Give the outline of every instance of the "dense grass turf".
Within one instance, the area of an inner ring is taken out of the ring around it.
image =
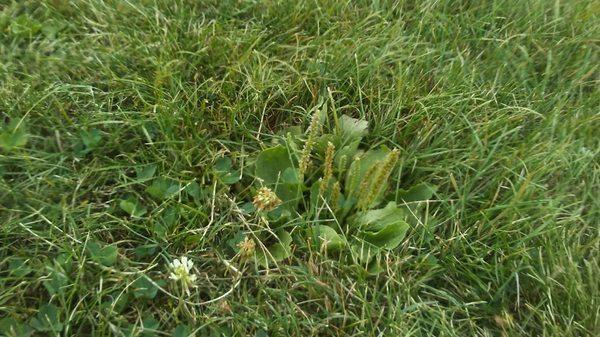
[[[600,28],[598,3],[592,0],[468,1],[220,1],[164,0],[110,1],[83,0],[1,1],[0,6],[0,115],[3,121],[0,155],[0,305],[0,335],[21,324],[39,329],[38,336],[162,336],[197,329],[199,336],[422,336],[592,336],[600,330],[599,186],[598,43]],[[412,228],[402,245],[386,257],[384,272],[373,277],[317,252],[298,249],[294,257],[269,270],[228,261],[222,242],[242,226],[238,206],[246,181],[228,188],[214,183],[209,169],[217,158],[228,154],[239,169],[250,170],[251,154],[271,143],[272,135],[287,125],[308,125],[310,111],[321,99],[341,113],[369,119],[371,132],[365,143],[401,147],[402,184],[424,181],[440,186],[429,206],[429,231]],[[206,304],[182,304],[166,278],[166,263],[184,254],[192,258],[199,273],[197,293],[187,300]],[[153,182],[148,164],[156,165],[155,177],[165,177],[182,186],[169,198],[157,201],[146,190]],[[118,205],[125,198],[136,198],[148,211],[139,218],[129,217]],[[182,188],[199,185],[191,198]],[[145,277],[149,277],[165,291],[157,290]]]

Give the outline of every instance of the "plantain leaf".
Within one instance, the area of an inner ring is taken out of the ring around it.
[[[409,226],[404,220],[400,220],[400,221],[389,224],[377,231],[363,231],[361,237],[367,242],[381,249],[392,249],[399,245],[403,240],[407,230]]]
[[[366,242],[380,249],[393,249],[401,243],[405,236],[409,226],[405,221],[405,214],[395,203],[391,202],[384,208],[375,210],[371,210],[359,215],[355,220],[355,225],[358,225],[360,232],[359,237]]]
[[[288,151],[284,146],[277,146],[263,151],[258,155],[255,169],[255,173],[258,178],[262,179],[265,185],[273,189],[276,194],[283,202],[282,206],[292,212],[295,211],[296,206],[300,199],[301,191],[301,184],[299,179],[299,175],[294,167]]]
[[[284,170],[282,175],[281,178],[282,182],[286,184],[293,184],[291,185],[299,184],[301,183],[299,175],[296,169],[292,167],[289,167]]]
[[[340,131],[345,143],[350,141],[359,140],[368,133],[368,121],[354,118],[347,115],[342,115],[340,119]]]
[[[401,206],[405,211],[406,216],[407,214],[406,220],[410,225],[415,225],[421,222],[420,218],[423,214],[423,210],[419,209],[423,201],[430,200],[433,196],[437,189],[437,186],[421,183],[411,187],[410,189],[406,190],[399,189],[395,199],[401,202]]]
[[[257,251],[256,257],[258,262],[265,267],[267,267],[272,263],[281,261],[291,256],[291,249],[292,237],[286,230],[281,230],[275,233],[277,242],[267,247],[267,251],[264,251],[259,248]]]
[[[258,155],[256,163],[255,173],[257,177],[263,180],[266,185],[272,185],[280,181],[282,173],[288,168],[293,168],[293,164],[286,148],[280,145],[275,147],[264,150]]]
[[[228,157],[221,157],[214,163],[213,170],[216,176],[222,183],[227,185],[231,185],[239,181],[241,177],[240,171],[234,170],[232,168],[232,160]]]
[[[159,328],[160,324],[160,322],[153,317],[149,315],[146,316],[146,317],[142,319],[142,323],[141,325],[142,331],[140,335],[142,337],[153,337],[157,336],[157,332]]]
[[[380,165],[390,152],[389,148],[382,146],[380,149],[367,151],[361,156],[359,160],[352,161],[350,168],[347,173],[346,181],[347,189],[352,195],[356,196],[367,191],[361,191],[361,183],[367,179],[371,178],[366,176],[368,172],[373,166]],[[348,159],[352,160],[353,158]]]
[[[359,229],[366,230],[376,231],[384,228],[388,224],[404,220],[405,214],[403,210],[397,207],[397,206],[394,202],[390,202],[383,208],[379,209],[371,210],[361,213],[357,216],[355,222],[359,225]]]
[[[313,208],[316,212],[317,206],[322,204],[322,202],[319,193],[320,195],[320,186],[322,182],[320,181],[316,181],[311,185],[310,192],[310,203]]]
[[[324,245],[327,251],[337,251],[342,249],[346,244],[345,239],[332,228],[328,226],[324,225],[317,225],[313,227],[313,234],[319,239],[321,244]]]
[[[343,146],[341,149],[337,150],[334,159],[334,168],[338,169],[340,172],[344,172],[352,162],[355,156],[358,152],[358,147],[360,143],[360,140],[356,140],[351,142],[347,145]],[[341,162],[344,160],[345,164]],[[342,168],[342,163],[344,165]]]
[[[412,202],[430,200],[433,196],[437,189],[436,186],[425,183],[421,183],[411,187],[409,190],[405,190],[401,189],[397,191],[397,199],[407,203]]]
[[[320,156],[324,156],[329,142],[336,144],[334,137],[332,134],[324,134],[322,135],[321,135],[316,138],[314,146],[314,153]]]
[[[376,246],[372,245],[367,242],[363,240],[355,240],[350,247],[354,258],[356,262],[362,264],[366,265],[371,261],[373,257],[377,255],[381,251]]]

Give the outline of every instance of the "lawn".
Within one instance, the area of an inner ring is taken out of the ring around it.
[[[600,6],[593,0],[254,1],[186,0],[0,0],[0,336],[275,336],[596,336],[600,331],[600,140],[599,40]],[[357,147],[383,155],[371,173],[389,169],[369,191],[357,189],[357,196],[374,196],[349,217],[341,216],[332,199],[350,200],[353,173],[340,173],[353,157],[339,158],[335,141],[342,131],[357,137]],[[356,245],[366,227],[343,227],[368,218],[379,226],[383,212],[393,239],[369,232],[384,247],[365,260]],[[275,183],[267,178],[278,165],[302,166],[304,158],[308,172],[281,169]],[[298,188],[294,205],[287,201],[278,179]],[[428,187],[427,194],[407,204],[412,186]],[[335,151],[335,169],[327,170],[329,150]]]

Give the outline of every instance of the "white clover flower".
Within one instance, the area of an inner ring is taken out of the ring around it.
[[[193,263],[191,260],[184,256],[179,259],[176,259],[169,263],[168,266],[170,270],[169,278],[176,282],[180,282],[183,288],[189,296],[191,287],[195,287],[195,283],[197,279],[197,275],[192,273]]]

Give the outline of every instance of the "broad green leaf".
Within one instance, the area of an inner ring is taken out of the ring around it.
[[[420,208],[422,201],[430,200],[433,196],[438,187],[424,183],[420,183],[411,187],[410,189],[406,190],[401,189],[397,191],[396,198],[400,205],[405,211],[406,216],[406,220],[409,224],[414,225],[418,224],[422,221],[420,219],[424,212]]]
[[[58,309],[55,305],[51,304],[45,304],[40,307],[37,315],[31,319],[30,324],[35,330],[42,332],[58,333],[62,331],[63,325],[59,317]]]
[[[163,240],[166,240],[168,229],[166,225],[162,223],[156,222],[155,222],[152,227],[152,232],[155,236],[156,237]]]
[[[288,133],[292,135],[293,136],[301,136],[303,133],[301,126],[296,125],[292,126],[286,127],[276,132],[277,135],[284,138],[287,137]]]
[[[203,241],[205,239],[203,234],[202,233],[199,233],[195,234],[187,234],[184,240],[187,245],[196,245]]]
[[[27,263],[26,259],[18,257],[16,257],[11,259],[10,258],[9,263],[8,270],[11,275],[19,278],[24,277],[33,271],[33,269],[28,266]]]
[[[164,212],[160,218],[166,227],[170,228],[174,226],[178,219],[179,219],[180,211],[177,207],[167,207]]]
[[[236,170],[230,172],[228,172],[222,175],[218,175],[221,182],[227,185],[231,185],[236,183],[241,180],[241,175],[240,171]]]
[[[274,228],[290,219],[291,213],[289,209],[289,207],[277,207],[267,213],[267,218],[272,228]]]
[[[139,204],[137,201],[127,200],[121,200],[119,204],[120,208],[127,213],[133,217],[140,217],[144,215],[147,211],[147,209]]]
[[[160,324],[160,322],[153,317],[151,316],[146,316],[146,317],[142,319],[142,331],[141,336],[144,337],[152,337],[157,336],[157,332],[159,328]]]
[[[24,324],[10,317],[6,317],[0,320],[0,335],[7,337],[27,337],[31,336],[34,332],[27,324]]]
[[[100,243],[93,241],[87,243],[87,250],[91,258],[95,261],[105,266],[111,266],[115,264],[118,256],[118,250],[116,246],[110,245],[102,246]]]
[[[282,183],[296,185],[294,184],[299,184],[301,183],[299,175],[296,169],[292,167],[289,167],[284,170],[282,175],[281,178]]]
[[[364,212],[358,214],[355,221],[356,225],[358,225],[360,229],[365,230],[369,230],[374,231],[379,230],[383,228],[387,225],[391,223],[402,221],[404,220],[405,214],[403,210],[397,207],[397,205],[393,202],[389,202],[384,208],[380,209],[371,210]]]
[[[29,38],[41,31],[43,26],[40,22],[26,14],[21,14],[12,20],[9,26],[8,31],[14,36],[22,38]]]
[[[222,157],[217,159],[213,167],[213,170],[215,174],[221,182],[227,185],[231,185],[237,182],[241,179],[241,175],[240,171],[232,170],[232,160],[228,157]]]
[[[88,151],[97,148],[100,143],[102,139],[102,136],[100,130],[96,129],[92,129],[88,131],[85,130],[80,132],[80,136],[84,145]]]
[[[384,271],[384,267],[383,269],[379,260],[380,259],[372,259],[374,260],[370,261],[366,267],[366,272],[371,275],[375,275],[379,274]]]
[[[143,275],[135,280],[131,286],[134,296],[137,300],[138,298],[153,299],[156,295],[158,290],[157,286],[152,283],[145,275]]]
[[[380,249],[373,245],[363,240],[355,240],[350,247],[353,254],[353,257],[357,263],[363,264],[365,265],[369,263],[375,255],[376,256],[380,251]]]
[[[231,170],[232,166],[232,160],[228,157],[220,157],[222,158],[217,159],[214,164],[213,169],[215,172],[224,173],[228,172]]]
[[[151,164],[136,168],[137,179],[140,180],[145,180],[149,179],[153,177],[155,173],[157,168],[156,164]]]
[[[164,198],[168,198],[178,193],[180,189],[180,185],[178,183],[174,182],[167,188]]]
[[[289,154],[286,148],[280,145],[275,147],[264,150],[258,155],[255,166],[255,173],[257,177],[263,180],[266,185],[273,185],[281,180],[281,176],[286,169],[294,167]]]
[[[136,246],[134,249],[134,253],[136,257],[140,259],[145,257],[154,256],[157,249],[158,248],[158,244],[144,244],[146,245]]]
[[[291,249],[292,237],[287,231],[281,230],[276,233],[277,242],[267,247],[267,251],[266,252],[257,247],[257,252],[256,256],[259,263],[265,267],[268,267],[270,263],[277,262],[281,261],[291,256]]]
[[[118,290],[108,294],[105,298],[105,300],[101,303],[101,307],[108,311],[113,312],[119,313],[123,311],[127,307],[130,302],[130,299],[127,293],[120,290]]]
[[[355,219],[355,223],[360,229],[360,238],[380,249],[393,249],[402,242],[409,226],[404,220],[405,216],[404,212],[397,207],[395,203],[391,202],[383,209],[372,210],[362,213]]]
[[[171,335],[173,337],[189,337],[192,335],[192,331],[193,331],[190,327],[184,324],[179,324],[173,331]]]
[[[176,194],[180,188],[179,183],[167,178],[163,177],[159,177],[153,181],[152,185],[147,188],[146,192],[156,199],[161,200],[169,198]]]
[[[239,249],[238,244],[243,241],[246,236],[245,232],[241,231],[238,231],[234,236],[226,241],[227,246],[229,246],[235,253],[239,252]]]
[[[334,169],[336,169],[345,174],[347,168],[350,166],[355,156],[358,152],[358,147],[360,143],[360,140],[356,140],[344,146],[340,149],[336,151],[334,159]],[[342,168],[342,162],[344,162],[344,166]]]
[[[6,151],[10,151],[16,148],[22,147],[26,145],[28,139],[28,135],[23,124],[18,119],[14,119],[11,123],[3,128],[0,132],[0,148]]]
[[[317,225],[313,227],[314,235],[321,240],[320,242],[325,246],[327,251],[337,251],[343,248],[346,244],[345,239],[340,235],[332,228],[328,226],[322,225]]]
[[[340,131],[345,143],[352,141],[359,140],[368,133],[368,122],[365,120],[357,119],[346,115],[342,115],[340,119]]]
[[[371,168],[380,165],[385,159],[390,152],[389,148],[383,146],[376,150],[370,150],[362,154],[359,160],[354,160],[354,158],[349,158],[352,162],[346,176],[346,190],[354,197],[356,197],[367,192],[361,190],[361,186],[364,181],[369,179],[372,177],[367,176],[370,170],[375,173]]]
[[[437,189],[437,187],[426,183],[421,183],[411,187],[409,190],[404,190],[400,189],[397,193],[397,199],[406,203],[420,201],[430,200],[433,196]]]
[[[377,231],[363,231],[360,235],[362,239],[371,244],[379,248],[384,249],[392,249],[399,245],[403,240],[408,229],[408,224],[402,220],[387,225],[381,229]]]
[[[54,261],[55,265],[59,267],[67,273],[72,273],[74,269],[73,256],[66,253],[60,253],[55,259]]]
[[[316,139],[314,147],[314,152],[320,156],[324,156],[329,142],[333,143],[335,145],[336,143],[332,134],[323,134]]]
[[[283,183],[275,186],[273,189],[278,197],[282,200],[282,204],[279,208],[284,209],[291,213],[296,213],[296,207],[301,197],[301,184],[295,184]]]
[[[241,205],[240,210],[246,214],[251,214],[256,211],[256,209],[255,205],[251,202],[247,202]]]
[[[56,265],[53,267],[46,267],[50,272],[49,277],[42,282],[44,286],[50,295],[64,294],[65,288],[69,283],[68,277],[60,265]]]
[[[265,185],[273,189],[276,194],[283,202],[282,207],[286,208],[293,213],[301,195],[301,184],[291,183],[286,182],[294,179],[293,176],[298,176],[297,172],[291,172],[295,170],[286,147],[281,146],[277,146],[263,151],[258,155],[255,169],[255,173],[258,178],[262,179]]]
[[[200,186],[196,181],[193,181],[186,186],[185,191],[186,193],[194,199],[194,201],[199,202],[203,198],[204,194],[203,195],[204,192]]]

